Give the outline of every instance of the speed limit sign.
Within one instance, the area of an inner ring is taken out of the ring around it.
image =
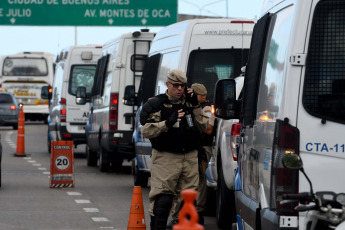
[[[50,187],[55,188],[74,187],[74,162],[73,145],[73,141],[51,141],[51,158],[50,181]]]
[[[67,169],[68,168],[70,163],[69,159],[65,156],[58,156],[55,161],[55,164],[58,169],[63,170]]]

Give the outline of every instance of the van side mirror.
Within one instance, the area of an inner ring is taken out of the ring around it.
[[[124,104],[125,105],[132,106],[137,105],[137,98],[135,94],[135,86],[133,85],[129,85],[125,87],[125,91],[123,100]]]
[[[303,164],[301,159],[299,155],[295,154],[285,154],[282,159],[283,166],[286,168],[291,169],[299,169],[303,168]]]
[[[282,163],[285,168],[291,169],[300,170],[306,178],[310,186],[310,193],[313,194],[313,187],[312,183],[310,179],[306,173],[303,167],[303,163],[301,157],[297,154],[284,154],[283,158],[282,159]]]
[[[135,72],[142,72],[144,70],[144,66],[147,59],[147,55],[143,55],[135,54],[137,55],[132,55],[131,58],[131,70]]]
[[[76,93],[76,104],[81,105],[85,105],[86,103],[86,87],[78,87]]]
[[[237,115],[239,111],[238,111],[236,99],[236,84],[234,79],[222,79],[217,81],[215,88],[214,99],[215,112],[215,116],[220,118],[227,119],[233,119],[238,118]]]
[[[48,86],[43,86],[41,89],[41,97],[42,99],[46,99],[51,100],[52,96],[51,88]]]

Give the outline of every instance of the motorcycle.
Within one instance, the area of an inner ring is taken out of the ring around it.
[[[295,154],[285,154],[282,160],[284,167],[291,169],[299,169],[303,173],[310,185],[310,192],[304,192],[297,194],[283,194],[283,200],[279,203],[284,204],[298,201],[299,203],[295,208],[296,211],[301,212],[306,212],[306,215],[303,229],[308,230],[326,230],[330,229],[335,230],[345,230],[345,193],[335,193],[331,191],[320,191],[314,193],[311,181],[308,177],[303,168],[303,164],[302,160],[299,155]]]

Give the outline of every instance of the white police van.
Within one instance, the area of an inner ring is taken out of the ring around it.
[[[86,133],[87,144],[86,148],[87,162],[87,166],[96,166],[99,160],[99,171],[108,171],[112,168],[116,170],[120,169],[124,159],[132,160],[134,156],[133,151],[133,140],[132,138],[135,114],[137,107],[134,99],[126,97],[125,88],[135,95],[138,90],[143,69],[155,33],[144,30],[126,33],[108,42],[103,45],[102,56],[98,62],[90,109],[90,119],[88,122]]]
[[[150,50],[147,71],[144,71],[141,89],[143,93],[138,101],[144,103],[146,102],[148,98],[166,92],[166,81],[168,73],[173,69],[179,69],[187,73],[187,83],[189,88],[194,83],[199,83],[204,84],[207,89],[207,98],[212,102],[215,83],[220,79],[234,78],[240,75],[242,66],[246,63],[248,55],[252,31],[255,21],[246,19],[192,19],[173,24],[166,27],[159,31],[154,39]],[[148,139],[144,138],[141,134],[141,123],[137,121],[133,136],[136,156],[132,165],[135,185],[147,186],[150,169],[150,165],[151,145]],[[226,222],[229,208],[235,210],[226,197],[230,197],[230,189],[233,190],[234,181],[234,177],[226,177],[227,181],[233,180],[226,185],[224,181],[222,187],[224,191],[218,194],[223,202],[218,202],[217,213],[217,220],[220,224]],[[213,160],[209,164],[207,185],[210,191],[214,191],[217,187],[217,166]],[[222,165],[220,156],[220,149],[216,149],[215,158],[217,164]],[[225,164],[226,168],[222,171],[227,174],[230,170],[229,164]]]
[[[63,140],[73,140],[74,145],[82,144],[86,144],[85,132],[85,128],[89,115],[89,108],[90,96],[93,86],[96,69],[97,60],[101,57],[102,50],[102,46],[96,45],[79,45],[77,46],[73,46],[63,49],[58,57],[56,65],[55,74],[52,87],[52,93],[50,103],[50,111],[48,127],[48,149],[50,152],[50,141]],[[78,92],[81,88],[85,89],[86,100],[84,104],[77,103],[76,99]]]
[[[309,224],[305,222],[305,213],[294,210],[296,203],[281,203],[284,194],[293,194],[310,191],[310,186],[303,174],[297,169],[284,168],[282,157],[287,154],[299,154],[304,163],[304,169],[312,182],[314,191],[322,191],[345,192],[345,184],[339,179],[345,172],[345,142],[343,136],[345,132],[345,46],[344,33],[345,1],[333,0],[277,0],[275,1],[265,1],[261,17],[254,29],[249,58],[245,76],[241,123],[242,129],[239,156],[239,173],[241,180],[241,191],[236,191],[237,229],[305,229]],[[230,80],[219,82],[217,90],[216,110],[217,115],[233,119],[237,109],[234,94],[235,84]]]

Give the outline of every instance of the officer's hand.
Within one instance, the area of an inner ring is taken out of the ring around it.
[[[197,98],[197,94],[192,90],[194,89],[188,88],[187,90],[186,97],[186,101],[190,103],[193,107],[199,105],[198,99]]]
[[[179,110],[174,112],[169,116],[165,122],[166,126],[170,128],[171,127],[178,121],[181,121],[180,117],[183,117],[184,115],[183,109],[181,109]]]
[[[176,121],[181,121],[181,119],[179,119],[185,115],[185,111],[184,113],[183,109],[181,109],[177,111],[178,113],[178,120]]]

